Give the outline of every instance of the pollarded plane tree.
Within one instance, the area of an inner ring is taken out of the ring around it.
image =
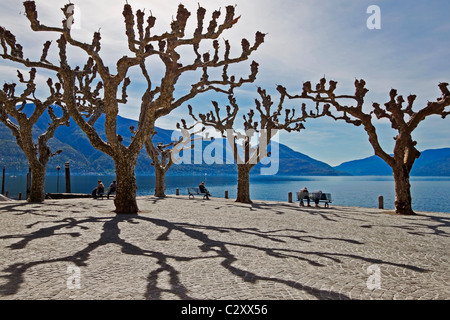
[[[335,93],[337,82],[331,80],[327,88],[326,81],[323,77],[313,90],[310,82],[304,82],[301,95],[287,95],[284,87],[279,87],[279,91],[284,92],[290,99],[308,99],[335,109],[330,115],[336,120],[343,120],[351,124],[364,127],[375,154],[385,161],[392,169],[395,185],[395,212],[399,214],[410,215],[414,214],[411,195],[410,174],[415,160],[420,157],[420,153],[416,148],[417,143],[412,136],[415,129],[429,116],[436,115],[445,118],[450,112],[447,108],[450,104],[450,93],[448,89],[448,83],[440,83],[439,87],[442,95],[434,101],[430,101],[418,111],[413,110],[416,95],[409,95],[406,100],[393,89],[389,93],[389,100],[382,106],[377,103],[373,103],[370,112],[363,111],[364,101],[367,91],[365,80],[355,80],[355,95],[339,95]],[[381,146],[374,123],[376,119],[388,119],[392,127],[398,134],[394,137],[395,143],[392,155],[385,151]],[[344,105],[343,101],[354,100],[355,106]]]
[[[329,112],[325,107],[321,112],[317,106],[315,110],[306,111],[306,105],[302,104],[300,113],[298,115],[295,108],[290,109],[282,107],[285,101],[285,96],[281,96],[275,110],[273,108],[274,103],[271,96],[262,88],[258,87],[257,91],[261,99],[255,99],[255,108],[257,112],[253,109],[243,116],[243,132],[235,130],[237,125],[236,120],[239,108],[232,90],[228,93],[228,100],[230,104],[226,106],[226,117],[221,116],[219,104],[215,101],[212,102],[214,109],[208,113],[195,116],[191,106],[189,106],[189,112],[194,121],[207,127],[211,127],[222,134],[227,140],[232,151],[233,157],[236,164],[238,173],[237,184],[237,195],[236,202],[248,203],[252,203],[250,196],[250,172],[253,167],[259,163],[266,157],[271,156],[271,152],[268,152],[269,146],[272,139],[279,131],[284,130],[288,132],[299,132],[305,128],[303,124],[308,118],[315,118],[323,116]],[[252,141],[256,137],[256,142],[252,147]]]
[[[165,177],[166,173],[173,164],[171,154],[171,150],[176,147],[177,142],[173,142],[166,144],[160,142],[155,146],[153,142],[152,143],[153,135],[150,139],[145,142],[145,147],[147,152],[152,160],[151,164],[155,170],[155,189],[154,196],[162,198],[166,197],[165,192]]]
[[[45,100],[36,97],[36,69],[32,68],[29,73],[29,78],[25,79],[21,72],[18,70],[18,76],[20,83],[25,87],[23,91],[18,93],[18,87],[16,83],[5,83],[2,90],[0,90],[0,120],[6,127],[10,129],[13,135],[16,139],[18,145],[24,153],[28,161],[31,172],[31,188],[28,196],[27,201],[32,202],[43,202],[45,197],[45,177],[48,163],[51,157],[61,152],[61,149],[53,153],[48,144],[49,140],[54,137],[55,132],[58,127],[62,125],[69,125],[69,115],[65,106],[61,101],[62,96],[60,83],[54,83],[50,77],[47,82],[50,93]],[[47,130],[34,139],[35,130],[33,128],[46,111],[49,116],[49,121]],[[59,112],[54,111],[59,108]],[[56,113],[61,114],[58,117]],[[26,110],[32,108],[32,110]]]
[[[145,143],[145,148],[153,163],[151,163],[155,170],[155,191],[154,195],[161,198],[166,197],[165,192],[166,187],[165,184],[165,176],[168,171],[176,161],[176,157],[181,151],[185,152],[193,148],[193,144],[197,140],[203,139],[202,137],[197,135],[201,132],[190,132],[184,128],[177,124],[177,128],[181,130],[181,135],[177,140],[167,144],[160,142],[156,144],[152,141],[157,133],[155,131]]]
[[[46,59],[51,45],[50,41],[46,42],[40,62],[24,58],[22,48],[10,31],[0,28],[3,48],[2,58],[11,60],[29,67],[48,69],[57,73],[63,88],[63,100],[67,107],[72,118],[85,133],[94,147],[108,155],[114,160],[117,184],[116,197],[114,201],[117,213],[135,213],[139,211],[136,199],[136,189],[135,167],[138,155],[154,129],[155,120],[164,116],[199,94],[213,90],[221,92],[228,86],[239,86],[255,80],[258,67],[256,62],[251,63],[251,73],[247,79],[227,75],[229,66],[248,60],[250,56],[264,42],[264,34],[257,32],[253,46],[245,39],[241,40],[242,53],[236,57],[230,57],[230,44],[226,40],[223,57],[218,40],[226,30],[232,28],[240,18],[235,16],[235,7],[227,6],[224,21],[219,23],[221,11],[214,11],[208,26],[204,28],[206,10],[200,6],[197,11],[197,26],[191,37],[186,35],[186,25],[191,14],[182,4],[179,5],[176,17],[171,23],[170,31],[160,34],[151,34],[157,19],[151,15],[145,20],[145,13],[139,9],[134,15],[131,5],[125,4],[123,12],[129,55],[125,55],[117,61],[115,72],[108,67],[101,56],[101,36],[99,32],[95,32],[91,43],[80,42],[72,37],[71,28],[74,12],[74,4],[67,4],[62,8],[65,18],[62,22],[62,27],[49,27],[39,21],[35,1],[24,1],[26,15],[31,24],[32,30],[38,32],[51,32],[59,34],[58,44],[59,62],[54,64]],[[130,145],[124,145],[124,139],[117,132],[117,119],[120,104],[126,102],[126,91],[131,82],[129,74],[132,67],[138,68],[146,83],[141,99],[140,111],[137,128],[132,135]],[[146,62],[151,58],[159,59],[164,67],[164,73],[158,85],[154,86]],[[80,49],[88,56],[87,63],[82,67],[69,65],[67,50],[69,46]],[[176,90],[181,74],[201,72],[198,81],[194,79],[189,84],[191,89],[186,92]],[[93,125],[102,113],[105,115],[105,141],[96,130]],[[179,51],[187,47],[192,48],[194,54],[189,62],[182,63]],[[209,70],[223,69],[221,79],[210,79]],[[202,54],[200,47],[201,42],[212,46],[213,57],[208,51]],[[95,90],[90,86],[96,83]]]

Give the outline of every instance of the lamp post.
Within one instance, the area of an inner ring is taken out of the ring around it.
[[[59,172],[61,168],[62,167],[58,166],[56,167],[57,171],[57,193],[59,193]]]
[[[71,163],[67,162],[65,164],[65,175],[66,193],[71,193],[71,189],[70,174],[70,164]]]

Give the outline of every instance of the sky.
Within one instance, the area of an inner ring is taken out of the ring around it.
[[[232,29],[225,32],[220,40],[223,48],[223,39],[229,40],[234,56],[239,55],[241,38],[247,38],[252,44],[256,31],[266,33],[265,41],[247,62],[231,67],[230,71],[238,77],[247,77],[252,59],[260,64],[256,82],[240,87],[236,94],[242,116],[254,106],[258,86],[263,87],[272,95],[275,105],[279,96],[275,86],[283,85],[292,93],[300,93],[304,81],[315,83],[322,77],[338,82],[337,93],[354,94],[354,79],[365,79],[368,90],[365,108],[369,111],[373,101],[383,104],[389,100],[389,91],[393,88],[405,97],[412,93],[417,95],[414,111],[418,110],[441,95],[437,85],[441,82],[450,82],[450,22],[448,15],[450,4],[449,0],[395,0],[324,0],[320,1],[310,0],[236,0],[230,1],[208,0],[145,0],[128,0],[134,11],[141,9],[157,18],[154,35],[170,30],[170,22],[176,14],[180,1],[192,13],[186,29],[194,31],[196,24],[196,11],[199,5],[207,9],[207,18],[220,7],[223,19],[226,5],[236,5],[236,16],[242,17]],[[335,166],[343,162],[368,157],[374,154],[364,129],[328,118],[308,120],[300,133],[281,133],[277,141],[313,158]],[[125,1],[109,0],[74,0],[76,15],[72,34],[80,41],[90,42],[94,32],[100,30],[102,37],[102,58],[113,69],[117,60],[128,53],[122,12]],[[33,33],[23,12],[22,1],[2,1],[0,5],[0,24],[15,34],[27,57],[39,59],[43,43],[49,39],[57,40],[57,34]],[[444,119],[434,115],[422,123],[413,134],[419,150],[450,147],[450,118]],[[120,115],[134,119],[138,119],[141,94],[145,83],[136,70],[132,70],[128,104],[121,106]],[[36,0],[38,14],[42,24],[60,27],[63,16],[60,9],[69,1],[49,0]],[[182,117],[189,121],[187,103],[156,122],[159,127],[175,131],[175,125]],[[214,94],[205,94],[189,102],[196,112],[207,112],[212,107],[211,100],[226,104],[225,98]],[[395,133],[385,121],[378,121],[377,128],[381,143],[387,153],[392,153]],[[16,81],[16,70],[23,68],[10,62],[0,61],[0,82]],[[162,70],[158,61],[149,61],[150,76],[156,84],[160,79]],[[180,93],[198,78],[198,74],[189,74],[180,78],[179,85]],[[74,50],[69,52],[70,63],[85,63],[84,53]],[[56,43],[49,55],[49,60],[57,62]],[[299,107],[303,101],[289,101],[285,107]],[[39,78],[43,83],[50,75],[39,70]],[[207,45],[201,49],[212,52]],[[371,11],[375,5],[379,12]],[[187,61],[191,53],[186,53]]]

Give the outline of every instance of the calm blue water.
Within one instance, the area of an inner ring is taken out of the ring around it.
[[[310,191],[319,190],[333,194],[333,205],[354,206],[374,208],[378,207],[378,196],[383,195],[386,209],[393,209],[395,196],[393,178],[389,176],[252,176],[251,181],[251,198],[255,200],[264,200],[287,201],[289,192],[293,193],[295,200],[295,192],[306,186]],[[450,177],[411,177],[413,208],[417,211],[429,211],[450,213]],[[226,189],[230,198],[236,198],[236,177],[230,176],[166,176],[166,194],[175,194],[178,187],[181,195],[187,195],[186,187],[196,187],[201,181],[205,181],[207,187],[214,196],[223,198]],[[95,186],[98,179],[102,180],[107,187],[115,177],[112,176],[71,176],[72,193],[90,193]],[[19,192],[26,193],[26,177],[5,177],[5,189],[9,191],[11,197],[16,198]],[[154,189],[154,176],[137,176],[138,195],[153,195]],[[57,176],[48,176],[46,184],[46,192],[56,192],[57,186]],[[59,192],[65,192],[64,176],[60,176]]]

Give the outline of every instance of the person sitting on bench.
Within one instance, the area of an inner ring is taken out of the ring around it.
[[[98,195],[103,194],[104,192],[104,186],[101,180],[98,180],[98,182],[97,187],[93,189],[92,194],[93,198],[96,199],[97,199]]]
[[[315,207],[319,207],[319,202],[322,198],[322,191],[320,190],[316,190],[318,191],[314,191],[313,193],[315,196],[314,200],[315,204]]]
[[[209,200],[209,196],[211,195],[207,189],[206,190],[205,183],[203,182],[201,182],[199,186],[200,193],[205,193],[206,195],[206,199]]]
[[[109,187],[108,191],[107,192],[107,196],[108,200],[111,193],[115,193],[116,191],[116,186],[117,188],[116,181],[114,180]]]
[[[304,206],[304,204],[303,200],[306,199],[307,201],[307,206],[310,207],[310,203],[309,192],[307,188],[308,187],[304,187],[304,188],[300,190],[299,197],[298,197],[300,201],[300,206]]]

